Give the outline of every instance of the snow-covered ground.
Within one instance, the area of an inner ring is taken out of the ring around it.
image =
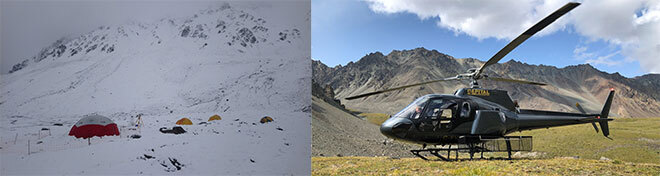
[[[27,62],[23,68],[12,73],[1,75],[0,94],[0,155],[1,175],[37,174],[41,175],[64,174],[213,174],[228,175],[241,174],[306,175],[310,174],[311,129],[311,78],[309,2],[235,3],[205,10],[186,19],[164,19],[151,24],[142,23],[103,27],[77,38],[66,39],[46,49]],[[71,126],[84,115],[92,113],[107,116],[120,126],[121,136],[94,137],[88,146],[87,141],[67,135]],[[183,125],[187,133],[177,135],[160,133],[158,128],[175,126],[175,122],[182,117],[189,117],[195,125]],[[128,130],[141,112],[144,125],[138,130]],[[220,115],[222,120],[201,124],[214,114]],[[264,116],[272,116],[275,122],[263,124],[258,122]],[[141,134],[141,139],[128,138],[132,134]],[[43,128],[51,129],[47,131],[39,131]]]

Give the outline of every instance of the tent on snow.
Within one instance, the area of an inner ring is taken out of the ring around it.
[[[187,118],[183,118],[179,120],[175,123],[177,124],[180,125],[191,125],[193,124],[191,120]]]
[[[93,114],[95,115],[86,115],[75,124],[70,130],[69,135],[78,138],[88,139],[88,145],[89,143],[89,138],[96,136],[100,137],[105,136],[121,135],[119,131],[116,124],[110,119],[104,116]]]
[[[269,116],[264,116],[266,117],[261,118],[260,123],[263,123],[261,124],[266,123],[274,121],[272,120],[274,119]]]
[[[221,120],[222,118],[218,115],[216,114],[212,116],[207,120],[210,121],[217,120]]]

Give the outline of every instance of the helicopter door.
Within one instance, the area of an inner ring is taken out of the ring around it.
[[[433,117],[434,121],[435,130],[449,130],[452,126],[452,120],[455,113],[453,107],[442,107],[438,108],[435,108],[433,111],[435,112]]]
[[[451,121],[454,113],[453,109],[449,108],[447,108],[442,110],[442,113],[439,119],[440,123],[439,122],[439,127],[442,129],[447,129],[451,128]]]
[[[431,131],[448,130],[451,126],[451,121],[455,113],[454,108],[455,103],[448,101],[440,99],[431,100],[425,111],[424,116],[419,126],[421,131]]]

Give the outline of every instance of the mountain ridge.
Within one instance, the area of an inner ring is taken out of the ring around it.
[[[627,78],[617,73],[609,73],[601,71],[588,64],[571,65],[561,68],[545,65],[533,65],[514,60],[498,63],[487,68],[485,74],[496,77],[510,78],[549,83],[551,85],[542,87],[484,80],[480,81],[482,87],[508,90],[513,99],[519,99],[522,108],[566,111],[575,112],[574,103],[581,103],[587,110],[595,112],[599,111],[610,88],[616,88],[616,92],[612,112],[614,116],[627,117],[651,117],[660,112],[660,93],[653,91],[660,88],[660,74],[649,74],[631,78]],[[356,62],[350,62],[343,66],[328,67],[320,61],[314,60],[312,64],[314,81],[322,85],[327,84],[334,88],[337,98],[341,98],[377,90],[453,76],[462,73],[471,68],[479,67],[484,62],[477,59],[469,58],[458,59],[435,50],[431,50],[421,47],[408,50],[394,50],[386,56],[380,52],[369,53]],[[342,100],[348,108],[368,112],[382,112],[393,114],[409,103],[415,98],[425,94],[440,93],[450,94],[456,89],[469,86],[467,81],[459,81],[462,85],[455,82],[444,82],[415,87],[351,101]]]
[[[18,71],[29,65],[35,64],[47,59],[52,60],[63,59],[79,55],[85,55],[91,52],[103,52],[110,54],[119,48],[130,49],[127,45],[115,46],[119,43],[127,41],[147,43],[151,45],[160,45],[164,42],[176,42],[171,39],[175,36],[192,39],[200,48],[212,47],[208,44],[216,44],[223,47],[232,47],[243,53],[247,48],[251,48],[260,43],[283,42],[290,43],[294,40],[299,39],[301,34],[299,28],[279,29],[275,32],[268,31],[272,26],[277,24],[270,23],[266,20],[253,15],[258,12],[253,9],[235,9],[227,2],[217,8],[207,8],[185,18],[163,18],[155,22],[132,22],[122,25],[109,26],[103,25],[91,31],[76,37],[70,36],[62,37],[40,51],[35,55],[14,64],[8,74]]]
[[[3,74],[0,107],[7,110],[2,114],[25,115],[29,112],[36,112],[32,106],[40,107],[51,106],[43,111],[52,111],[53,106],[42,100],[66,94],[84,94],[92,102],[102,102],[117,101],[117,97],[129,96],[138,101],[160,97],[176,97],[182,99],[182,104],[148,101],[152,103],[189,109],[197,105],[215,103],[215,110],[228,108],[222,100],[232,96],[228,89],[232,87],[248,86],[251,90],[271,88],[275,82],[270,74],[284,66],[295,64],[280,58],[274,60],[269,58],[269,54],[284,54],[280,50],[304,49],[308,47],[302,45],[305,41],[300,31],[307,26],[270,20],[278,18],[260,18],[262,12],[252,9],[238,9],[227,4],[218,8],[209,8],[186,18],[176,19],[165,18],[153,23],[132,23],[112,27],[102,26],[79,37],[59,39],[29,59],[24,60],[15,65],[10,74]],[[220,71],[211,68],[234,70],[238,73],[249,71],[249,75],[241,76],[229,74],[223,74],[232,82],[214,83],[210,87],[222,87],[215,90],[186,90],[176,84],[201,84],[198,79],[208,77],[202,73],[207,74]],[[249,70],[235,70],[253,64],[248,61],[234,58],[249,58],[259,62],[254,68],[245,67]],[[133,88],[112,85],[112,81],[131,82]],[[254,81],[262,83],[261,87],[246,84],[238,80]],[[148,81],[162,81],[160,89],[156,89]],[[37,83],[49,86],[42,88],[29,88]],[[126,111],[133,108],[125,106],[120,111]],[[226,64],[234,66],[225,68]],[[81,103],[80,107],[88,106]],[[20,108],[32,109],[27,111]],[[136,94],[129,91],[140,92]]]
[[[207,10],[187,18],[156,21],[153,25],[137,23],[99,28],[78,38],[60,40],[28,60],[11,73],[0,76],[0,165],[0,175],[81,175],[85,174],[102,175],[170,174],[185,175],[237,175],[246,174],[309,175],[311,143],[311,90],[310,43],[309,2],[266,2],[254,3],[232,2],[232,6]],[[87,114],[103,115],[112,120],[119,128],[121,136],[94,137],[88,140],[80,139],[68,135],[71,127]],[[164,128],[171,129],[184,117],[192,121],[192,125],[180,125],[187,132],[180,134],[162,134]],[[266,115],[274,120],[267,123],[259,123]],[[207,121],[214,115],[221,116],[221,120]],[[48,136],[42,135],[44,129],[48,130]]]

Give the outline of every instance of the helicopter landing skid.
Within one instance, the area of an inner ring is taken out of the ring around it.
[[[483,159],[483,152],[507,152],[509,161],[512,159],[512,152],[525,151],[532,151],[532,136],[511,136],[495,137],[473,136],[460,136],[458,145],[453,145],[457,147],[453,149],[451,144],[446,148],[423,148],[419,150],[410,150],[413,155],[425,160],[429,160],[426,156],[422,155],[423,152],[428,152],[443,161],[455,161],[459,160],[458,152],[469,153],[470,160],[474,159],[474,154],[479,153],[481,154],[481,159]],[[446,157],[440,154],[441,151],[447,151]],[[452,151],[456,154],[453,160],[451,154]]]
[[[437,150],[433,150],[426,149],[422,150],[411,150],[411,153],[416,156],[424,160],[430,160],[424,156],[419,153],[421,152],[425,152],[427,151],[433,155],[444,161],[451,161],[448,157],[446,158],[439,154]]]
[[[485,152],[484,148],[480,146],[474,145],[470,145],[469,147],[447,148],[436,148],[426,149],[414,150],[410,150],[412,154],[424,160],[428,160],[430,159],[419,153],[427,152],[443,161],[455,161],[459,160],[458,153],[460,151],[468,151],[470,154],[470,160],[472,160],[475,153],[480,152],[481,152],[481,159],[483,159],[483,152]],[[446,157],[440,154],[441,151],[447,151],[447,155]],[[451,158],[451,154],[452,150],[455,154],[455,158],[453,159]]]

